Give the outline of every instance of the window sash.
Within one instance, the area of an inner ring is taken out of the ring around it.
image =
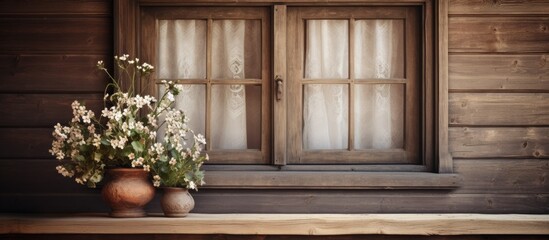
[[[212,149],[211,144],[207,145],[206,151],[210,156],[209,164],[269,164],[271,160],[271,121],[270,98],[271,94],[270,79],[271,56],[270,51],[270,42],[271,38],[270,27],[270,9],[266,7],[181,7],[177,8],[167,7],[156,7],[152,8],[145,8],[141,13],[141,25],[140,29],[141,53],[142,59],[148,59],[155,67],[157,63],[157,20],[207,20],[207,26],[206,38],[207,43],[206,58],[206,79],[161,79],[175,81],[181,84],[199,84],[206,87],[206,139],[211,139],[214,120],[211,115],[212,107],[212,87],[231,84],[239,84],[247,86],[261,86],[260,139],[260,149],[246,149],[238,150]],[[261,26],[261,64],[261,78],[252,78],[233,80],[212,78],[212,29],[213,21],[220,20],[237,20],[261,20]],[[156,84],[142,85],[148,94],[156,94],[158,90]],[[157,82],[161,81],[156,74]]]
[[[330,164],[334,163],[357,164],[381,164],[394,163],[424,164],[421,148],[429,143],[422,138],[421,129],[425,129],[423,119],[428,117],[427,110],[422,104],[425,98],[430,98],[429,91],[422,89],[422,67],[425,63],[423,59],[421,42],[423,33],[420,29],[420,14],[417,7],[300,7],[292,8],[288,7],[288,34],[294,36],[288,40],[288,74],[288,101],[295,104],[288,104],[288,132],[290,140],[287,144],[288,150],[288,157],[287,164]],[[389,149],[385,150],[365,149],[354,149],[354,93],[356,84],[401,84],[405,86],[404,126],[404,149]],[[354,79],[354,21],[362,19],[404,19],[405,31],[404,35],[405,41],[405,68],[404,79]],[[307,150],[303,148],[303,89],[306,84],[345,84],[348,89],[348,147],[344,150]],[[349,70],[349,79],[305,79],[303,74],[305,61],[305,22],[309,19],[349,19]]]

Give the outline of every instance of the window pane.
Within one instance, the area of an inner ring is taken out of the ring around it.
[[[354,149],[382,149],[403,148],[404,108],[404,84],[357,84],[355,87],[354,111],[355,131],[355,139]]]
[[[183,110],[185,115],[188,119],[188,127],[193,130],[196,134],[200,134],[205,135],[205,85],[200,85],[182,84],[183,89],[180,94],[176,96],[175,101],[175,108]],[[159,85],[159,92],[158,96],[162,96],[165,92],[165,89],[163,85]],[[161,128],[156,136],[163,137],[164,135],[164,128]],[[191,143],[195,140],[192,139],[187,140]],[[161,116],[160,119],[162,121],[163,116]]]
[[[404,25],[402,20],[357,20],[355,23],[355,32],[354,39],[355,47],[354,60],[355,68],[354,73],[356,79],[377,79],[404,78]]]
[[[252,85],[214,85],[212,88],[211,139],[210,141],[212,149],[260,149],[261,127],[261,87]]]
[[[347,79],[349,75],[348,72],[348,38],[348,20],[306,20],[306,27],[305,71],[304,76],[307,79]]]
[[[206,36],[207,24],[205,20],[159,20],[158,42],[158,77],[161,79],[206,79]]]
[[[348,146],[348,89],[347,85],[341,84],[309,84],[304,86],[303,113],[303,149],[346,149]]]
[[[214,79],[244,79],[246,78],[261,79],[261,20],[213,20],[212,41],[212,75]]]

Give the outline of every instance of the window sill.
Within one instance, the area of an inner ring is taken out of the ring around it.
[[[0,234],[233,234],[256,235],[324,235],[364,234],[407,235],[456,235],[491,234],[549,234],[549,215],[528,215],[512,214],[502,215],[474,214],[191,214],[184,218],[165,218],[160,215],[142,218],[124,219],[110,218],[105,215],[63,215],[59,216],[31,215],[6,215],[0,216]]]
[[[451,189],[458,188],[461,180],[458,174],[444,174],[421,172],[356,172],[334,171],[208,171],[205,177],[206,185],[202,188],[228,188],[251,189]]]

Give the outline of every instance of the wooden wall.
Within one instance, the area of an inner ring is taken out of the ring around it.
[[[54,168],[57,163],[48,152],[52,139],[51,132],[53,125],[59,122],[66,124],[73,114],[70,105],[75,99],[83,101],[90,107],[97,110],[101,109],[103,91],[108,80],[95,66],[98,60],[105,59],[110,64],[113,52],[113,21],[111,1],[101,0],[0,0],[0,183],[0,212],[11,211],[37,211],[57,211],[64,207],[76,211],[87,211],[86,203],[76,203],[82,194],[88,196],[96,193],[57,176]]]
[[[549,2],[541,0],[507,1],[490,0],[450,0],[449,37],[449,93],[450,144],[455,169],[463,179],[463,186],[456,190],[355,190],[351,191],[279,190],[202,190],[195,194],[197,212],[401,212],[549,213],[549,51]],[[102,74],[93,71],[95,62],[100,59],[110,59],[112,54],[112,3],[108,1],[75,1],[64,0],[34,1],[0,0],[0,148],[0,212],[82,212],[107,211],[99,196],[99,190],[82,187],[57,174],[54,168],[56,163],[46,150],[50,147],[52,124],[69,120],[71,112],[69,106],[73,98],[83,99],[97,108],[106,80]],[[150,211],[160,211],[156,198],[149,206]]]

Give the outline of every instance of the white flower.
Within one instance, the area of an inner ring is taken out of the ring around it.
[[[196,185],[193,181],[189,181],[187,187],[190,189],[196,189],[197,186]]]
[[[153,184],[155,187],[159,187],[160,185],[160,181],[161,179],[159,175],[155,175],[153,178]]]
[[[57,170],[59,174],[63,175],[65,177],[71,177],[75,174],[73,172],[69,172],[65,167],[61,166],[57,166],[56,169]]]
[[[143,165],[143,170],[149,172],[150,172],[150,166],[148,165]]]
[[[135,159],[135,154],[134,153],[130,153],[128,156],[129,159],[131,160]]]
[[[169,162],[169,164],[173,166],[174,165],[177,163],[176,159],[172,157]]]

